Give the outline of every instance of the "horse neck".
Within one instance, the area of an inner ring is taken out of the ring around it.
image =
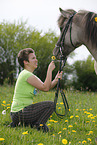
[[[91,42],[92,41],[86,41],[84,44],[92,55],[97,62],[97,46],[92,45]],[[85,39],[84,38],[84,40],[85,40]]]

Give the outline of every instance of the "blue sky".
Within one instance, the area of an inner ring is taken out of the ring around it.
[[[27,21],[27,25],[35,27],[35,28],[40,31],[47,32],[49,29],[54,30],[59,36],[60,32],[57,24],[57,20],[60,14],[59,9],[60,6],[63,9],[71,9],[71,8],[77,11],[81,9],[83,9],[96,12],[97,14],[97,0],[0,0],[0,21],[1,23],[4,19],[5,20],[9,22],[17,22],[20,20]],[[85,46],[81,46],[80,48],[76,49],[76,51],[74,51],[78,54],[74,57],[74,60],[82,59],[86,59],[89,54],[89,53]]]

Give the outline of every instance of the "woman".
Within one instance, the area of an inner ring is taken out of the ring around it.
[[[31,127],[36,126],[37,130],[40,130],[41,127],[45,133],[46,132],[50,131],[46,124],[47,121],[51,114],[53,113],[54,109],[54,102],[50,101],[45,101],[34,104],[33,103],[33,98],[34,94],[32,93],[34,90],[34,88],[36,88],[42,91],[48,91],[56,85],[58,81],[58,78],[62,78],[62,72],[57,74],[54,80],[52,82],[52,72],[55,68],[55,65],[53,61],[49,64],[45,81],[43,83],[35,74],[34,76],[33,72],[37,67],[38,62],[34,51],[32,48],[25,48],[27,49],[22,49],[18,54],[18,60],[19,64],[25,69],[19,74],[15,87],[15,88],[13,100],[11,108],[11,115],[12,123],[10,124],[12,127],[16,127],[19,123],[26,126],[30,125]],[[39,125],[42,124],[42,126]]]

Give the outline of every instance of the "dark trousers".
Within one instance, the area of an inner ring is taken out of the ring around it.
[[[11,118],[13,122],[16,126],[20,123],[19,122],[23,125],[25,126],[29,125],[33,126],[34,125],[39,126],[41,124],[45,124],[51,115],[54,111],[54,102],[50,101],[42,101],[44,102],[35,103],[37,104],[32,104],[26,107],[22,110],[21,110],[18,112],[11,112]]]

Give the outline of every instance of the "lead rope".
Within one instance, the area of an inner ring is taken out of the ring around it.
[[[69,111],[69,107],[65,94],[61,88],[60,87],[60,79],[59,77],[57,85],[57,89],[55,93],[54,106],[54,110],[57,116],[62,119],[68,112]],[[57,108],[56,110],[57,106],[56,105],[58,100],[59,88],[60,90],[60,91],[62,98],[64,106],[65,114],[61,114],[57,113]],[[64,59],[63,66],[62,63],[62,56],[61,54],[60,61],[60,67],[59,72],[61,72],[66,62],[67,58]]]

